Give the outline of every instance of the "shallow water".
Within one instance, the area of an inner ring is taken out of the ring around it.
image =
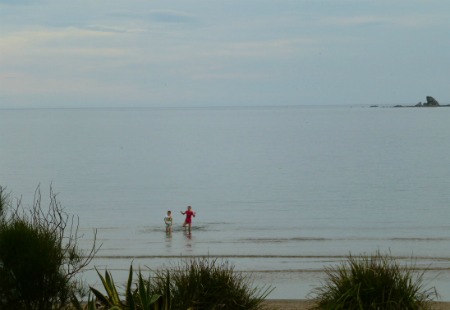
[[[448,138],[450,109],[339,107],[287,107],[280,108],[123,109],[0,110],[0,125],[2,150],[0,156],[0,182],[26,205],[31,204],[36,186],[40,184],[44,198],[51,184],[68,213],[77,215],[80,220],[80,230],[85,236],[81,244],[88,248],[95,228],[101,248],[92,266],[114,270],[118,281],[125,278],[130,264],[156,269],[193,256],[210,256],[228,260],[239,270],[252,272],[258,283],[277,286],[270,298],[304,298],[311,288],[319,284],[323,268],[340,262],[349,254],[387,252],[407,263],[414,256],[418,265],[432,269],[429,278],[430,284],[437,287],[444,300],[450,300],[448,283],[450,263],[450,223],[447,216],[450,202],[450,142]],[[181,230],[183,216],[178,213],[191,204],[197,213],[190,237]],[[163,217],[169,208],[174,214],[174,231],[170,237],[165,235]],[[89,281],[97,281],[92,271],[85,274]]]

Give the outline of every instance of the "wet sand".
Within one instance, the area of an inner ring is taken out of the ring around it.
[[[313,304],[311,301],[303,300],[284,300],[280,299],[278,300],[267,300],[264,302],[267,310],[272,310],[276,309],[283,310],[306,310],[311,308]],[[450,302],[435,302],[433,309],[436,310],[450,310]]]

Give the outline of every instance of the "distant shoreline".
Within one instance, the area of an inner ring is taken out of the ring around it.
[[[376,108],[380,107],[385,108],[435,108],[446,107],[450,107],[450,104],[445,104],[447,105],[431,106],[424,106],[406,105],[402,105],[386,106],[374,105],[370,105],[371,108]]]

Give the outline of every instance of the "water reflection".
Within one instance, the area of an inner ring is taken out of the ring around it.
[[[185,242],[185,247],[186,251],[191,252],[192,252],[193,248],[192,235],[192,233],[188,231],[184,231],[185,238],[186,244]]]
[[[167,250],[170,250],[172,246],[172,232],[170,231],[168,232],[166,232],[165,245]]]

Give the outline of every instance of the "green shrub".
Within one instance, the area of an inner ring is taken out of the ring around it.
[[[261,289],[252,287],[252,282],[249,277],[234,271],[234,267],[229,265],[228,262],[220,263],[215,259],[201,258],[186,261],[170,269],[156,271],[156,275],[151,282],[153,291],[170,300],[170,309],[191,309],[202,310],[221,309],[228,310],[245,309],[250,310],[263,309],[262,302],[272,290],[271,288]]]
[[[0,225],[0,309],[19,309],[36,310],[61,309],[66,307],[72,297],[82,291],[82,286],[75,280],[74,276],[91,261],[96,251],[95,240],[91,251],[85,255],[77,248],[77,223],[63,211],[60,204],[50,188],[50,204],[48,210],[42,209],[39,187],[36,191],[33,207],[29,210],[24,209],[19,201],[13,210],[10,201],[6,204]]]
[[[3,265],[0,271],[1,280],[0,283],[0,290],[6,294],[6,301],[8,305],[14,305],[15,308],[26,308],[29,306],[33,309],[50,309],[50,305],[54,304],[53,299],[62,300],[67,300],[69,292],[65,284],[65,280],[64,275],[59,268],[61,264],[61,252],[55,235],[47,231],[35,229],[28,222],[17,220],[2,228],[0,235],[0,254]]]
[[[349,256],[347,261],[336,267],[326,269],[327,279],[322,287],[314,289],[311,294],[316,304],[315,309],[344,309],[348,310],[359,309],[431,309],[430,303],[437,294],[435,289],[424,289],[422,283],[424,272],[419,273],[413,266],[400,266],[390,255],[382,255],[378,252],[374,255]]]

